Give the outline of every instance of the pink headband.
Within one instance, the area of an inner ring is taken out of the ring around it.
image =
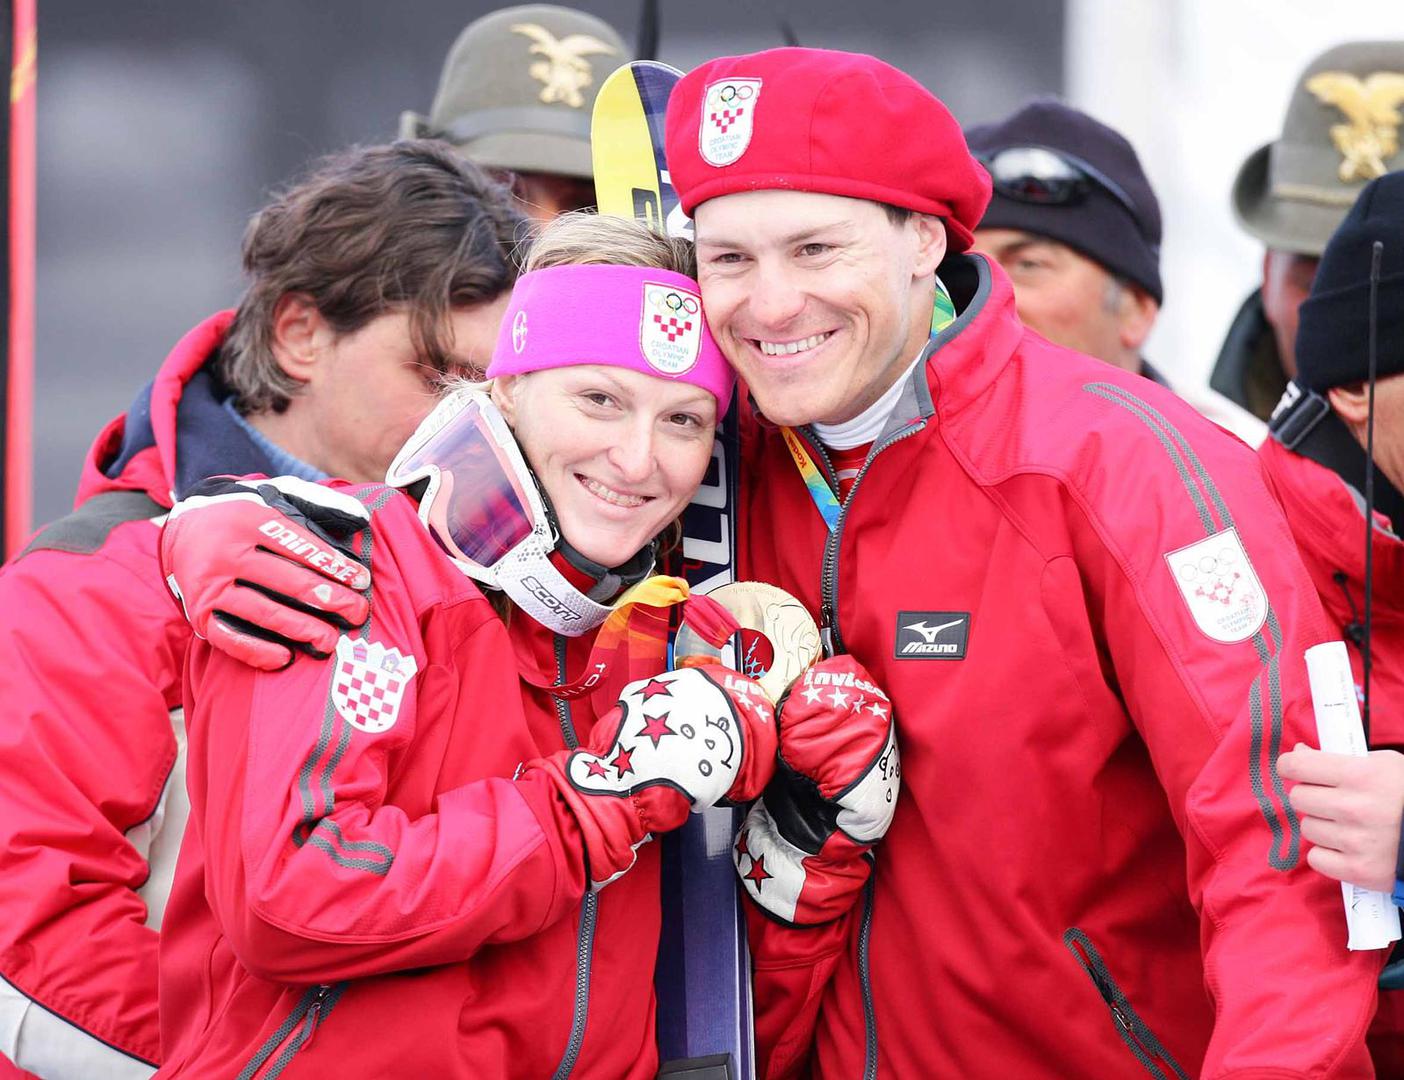
[[[718,420],[726,414],[736,377],[714,341],[702,313],[698,283],[687,276],[659,269],[613,265],[570,265],[537,270],[520,277],[514,287],[489,368],[488,377],[585,364],[617,366],[694,385],[712,393],[718,401]]]

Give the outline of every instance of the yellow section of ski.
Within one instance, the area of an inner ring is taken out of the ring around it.
[[[594,105],[591,132],[592,157],[598,210],[602,214],[643,220],[659,232],[666,231],[661,212],[660,178],[643,106],[631,68],[627,64],[612,73],[602,85]]]

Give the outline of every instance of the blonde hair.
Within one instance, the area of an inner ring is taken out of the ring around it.
[[[638,266],[671,271],[696,278],[696,263],[692,243],[682,238],[662,236],[640,221],[603,215],[588,211],[574,211],[560,216],[542,226],[533,238],[524,268],[525,272],[559,266],[576,265],[615,265]]]
[[[670,271],[696,278],[696,264],[692,245],[687,239],[662,236],[643,223],[635,220],[600,215],[591,211],[574,211],[559,216],[540,227],[532,239],[523,272],[568,265],[615,265],[638,266]],[[682,542],[682,519],[674,519],[660,533],[658,554],[660,561],[680,550]],[[443,380],[444,392],[473,390],[490,394],[495,381],[450,377]],[[485,595],[505,624],[512,619],[513,605],[503,592],[485,589]]]

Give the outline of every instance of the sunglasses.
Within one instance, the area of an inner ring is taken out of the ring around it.
[[[1075,205],[1085,201],[1094,188],[1100,188],[1126,209],[1144,238],[1148,240],[1138,208],[1126,191],[1103,173],[1076,156],[1044,147],[1028,145],[1008,147],[990,153],[976,152],[974,156],[990,174],[994,189],[998,194],[1016,201],[1034,205]]]

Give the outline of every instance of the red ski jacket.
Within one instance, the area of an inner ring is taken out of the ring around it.
[[[337,655],[321,663],[301,660],[277,674],[254,671],[196,641],[187,675],[191,817],[162,936],[162,1032],[168,1055],[161,1077],[549,1077],[651,1078],[657,1067],[653,1013],[653,973],[659,933],[659,845],[644,844],[632,869],[597,893],[589,891],[575,821],[539,771],[521,766],[586,739],[596,719],[587,698],[561,703],[521,678],[525,669],[547,685],[584,669],[592,636],[559,639],[518,611],[506,626],[475,586],[442,555],[406,497],[381,487],[349,489],[373,510],[372,526],[357,542],[374,575],[369,625],[343,636]]]
[[[808,1053],[820,1077],[1225,1078],[1370,1076],[1363,1036],[1373,1010],[1381,953],[1348,953],[1339,886],[1310,870],[1274,762],[1280,750],[1315,736],[1302,652],[1334,637],[1253,453],[1159,386],[1043,341],[1018,322],[1008,279],[982,255],[951,258],[940,270],[962,313],[931,345],[861,472],[830,536],[778,432],[752,420],[743,460],[743,572],[795,592],[891,695],[902,754],[903,790],[892,828],[878,847],[872,886],[845,922],[812,933],[754,918],[758,1036],[772,1076],[795,1072]]]
[[[159,521],[176,493],[214,472],[268,472],[268,461],[221,405],[207,367],[232,317],[228,311],[203,322],[180,341],[129,411],[99,434],[84,465],[74,513],[41,531],[25,551],[0,571],[0,612],[8,654],[0,669],[0,698],[6,706],[0,729],[0,1053],[46,1078],[145,1077],[161,1059],[157,1009],[157,936],[186,814],[180,679],[189,629],[161,580],[157,557]]]
[[[1269,438],[1258,451],[1273,489],[1284,507],[1291,531],[1331,623],[1346,643],[1358,688],[1362,682],[1361,650],[1350,631],[1364,622],[1364,505],[1336,473]],[[1374,587],[1372,621],[1371,746],[1404,750],[1404,541],[1381,527],[1372,531]],[[1378,1012],[1366,1039],[1380,1077],[1404,1077],[1404,991],[1381,991]]]

